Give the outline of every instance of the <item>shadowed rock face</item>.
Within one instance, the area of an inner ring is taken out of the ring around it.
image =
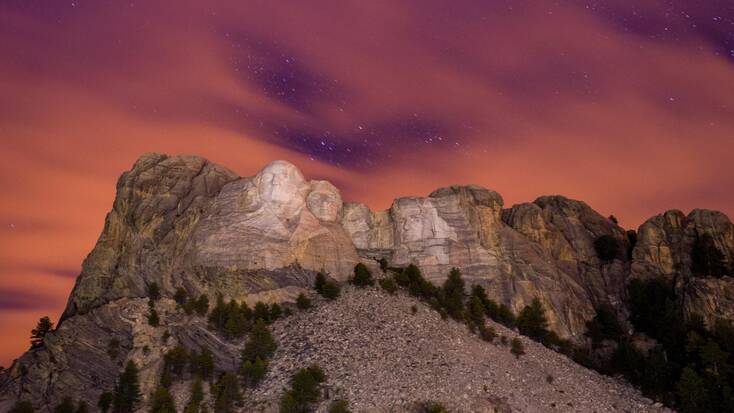
[[[337,188],[325,181],[307,181],[296,167],[285,161],[274,161],[253,177],[239,177],[233,172],[199,157],[147,154],[119,178],[115,200],[97,244],[85,261],[58,329],[47,337],[44,347],[27,352],[0,377],[0,412],[20,397],[39,401],[37,406],[47,410],[70,392],[94,404],[101,390],[110,388],[124,360],[133,359],[142,367],[143,394],[150,394],[159,371],[161,354],[174,344],[160,344],[163,328],[170,330],[172,341],[213,350],[219,368],[236,369],[239,347],[208,331],[205,320],[185,320],[170,298],[180,286],[193,296],[206,293],[212,302],[217,295],[244,301],[289,302],[312,285],[315,272],[324,271],[338,281],[346,281],[358,261],[379,272],[378,259],[385,258],[391,268],[417,264],[428,279],[439,285],[454,266],[461,270],[467,285],[482,284],[493,298],[518,312],[536,296],[543,302],[552,329],[563,337],[579,337],[600,303],[610,303],[621,309],[628,277],[673,277],[687,311],[701,313],[710,323],[718,317],[734,317],[734,281],[730,278],[692,278],[690,251],[697,236],[709,233],[728,264],[734,262],[734,227],[723,213],[696,209],[687,216],[676,210],[652,218],[640,227],[637,245],[632,249],[626,231],[584,203],[559,196],[547,196],[506,209],[499,193],[476,186],[454,186],[438,189],[426,197],[398,198],[386,211],[371,211],[365,204],[344,204]],[[147,325],[147,287],[154,281],[160,286],[163,298],[158,306],[163,326],[157,329]],[[593,242],[603,235],[614,237],[620,246],[618,258],[606,264],[598,259]],[[110,358],[106,349],[113,338],[120,343],[120,358]]]

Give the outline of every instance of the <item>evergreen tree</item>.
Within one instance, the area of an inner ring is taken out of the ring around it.
[[[148,316],[148,322],[151,326],[155,327],[159,326],[160,322],[160,319],[158,314],[155,308],[150,308],[150,312]]]
[[[545,312],[539,299],[536,296],[532,301],[530,305],[523,308],[516,320],[517,326],[521,334],[525,335],[539,341],[544,341],[548,333],[547,327],[548,323]]]
[[[709,412],[710,400],[710,396],[705,382],[691,367],[684,368],[680,378],[676,386],[677,394],[681,404],[681,411],[684,413],[705,413]]]
[[[89,413],[89,409],[88,404],[84,401],[80,401],[77,406],[76,413]]]
[[[204,399],[204,396],[202,382],[200,379],[195,379],[192,384],[190,399],[184,410],[184,413],[200,413],[200,406]]]
[[[35,409],[31,403],[32,402],[20,400],[15,403],[15,404],[8,413],[35,413]]]
[[[591,320],[587,321],[586,326],[586,335],[591,338],[592,343],[595,347],[604,340],[609,340],[618,341],[624,333],[623,329],[617,318],[616,313],[612,307],[606,303],[597,308],[595,317]]]
[[[336,283],[331,281],[327,281],[324,285],[322,289],[321,295],[325,298],[329,300],[333,300],[337,298],[340,294],[341,289]]]
[[[224,302],[222,295],[217,295],[216,303],[209,316],[209,321],[213,327],[218,330],[222,330],[227,320],[228,313],[227,306]]]
[[[234,373],[226,372],[221,377],[217,384],[212,387],[212,392],[214,399],[214,409],[215,413],[231,413],[234,409],[235,404],[243,400],[238,378]]]
[[[480,298],[474,294],[470,299],[467,305],[467,312],[469,319],[475,326],[480,327],[484,326],[485,322],[485,309]]]
[[[259,301],[255,304],[253,317],[255,320],[260,319],[264,320],[266,323],[270,323],[270,308],[264,303]]]
[[[101,413],[108,413],[113,401],[114,395],[110,392],[103,392],[100,396],[98,400],[97,406]]]
[[[725,264],[724,257],[717,247],[715,241],[711,235],[707,234],[703,234],[696,238],[691,254],[692,264],[692,270],[694,274],[702,276],[709,276],[720,277],[724,275],[728,272]]]
[[[282,310],[279,304],[275,303],[273,303],[270,307],[269,314],[269,318],[271,322],[276,320],[279,319],[282,315]]]
[[[370,272],[368,268],[362,263],[358,263],[354,269],[354,274],[350,282],[355,285],[361,287],[370,286],[374,285],[374,281]]]
[[[63,398],[61,402],[54,408],[54,413],[74,413],[74,403],[72,398],[67,396]]]
[[[175,403],[172,396],[167,388],[163,386],[159,386],[155,391],[152,396],[150,402],[150,413],[176,413]]]
[[[40,318],[37,324],[36,328],[32,329],[31,334],[31,349],[37,348],[43,346],[44,339],[46,335],[53,330],[53,324],[48,316],[45,316]]]
[[[461,276],[461,271],[454,267],[450,272],[448,277],[443,286],[441,291],[442,303],[447,313],[453,318],[457,320],[463,320],[464,316],[464,307],[463,303],[464,289],[464,282]]]
[[[174,378],[182,378],[190,358],[186,348],[181,345],[176,346],[164,355],[164,370],[168,370]]]
[[[242,359],[243,365],[245,361],[255,362],[258,358],[264,360],[268,360],[276,350],[277,346],[276,342],[264,321],[262,319],[258,319],[252,329],[248,339],[242,352]]]
[[[131,359],[127,364],[117,383],[112,403],[113,413],[131,413],[135,411],[142,398],[140,390],[137,366]]]
[[[209,299],[207,295],[201,294],[194,304],[193,308],[196,313],[201,316],[205,316],[208,312],[209,308]]]
[[[174,299],[178,305],[182,306],[185,305],[188,299],[188,295],[186,291],[186,290],[181,287],[178,287],[175,292],[174,297]]]
[[[265,376],[267,372],[267,368],[268,364],[267,362],[258,357],[254,362],[249,360],[245,360],[241,368],[240,372],[245,382],[248,387],[255,387]]]
[[[321,295],[323,291],[323,287],[326,283],[326,279],[325,275],[321,272],[318,272],[315,278],[314,285],[314,289]]]
[[[378,282],[381,288],[390,294],[395,294],[397,290],[397,288],[396,284],[394,280],[390,278],[383,278],[378,280]]]
[[[192,351],[190,355],[190,359],[189,363],[190,367],[190,371],[192,375],[203,380],[210,380],[214,372],[214,360],[212,352],[207,348],[203,348],[199,353]]]
[[[148,286],[147,288],[148,292],[148,296],[150,300],[155,301],[159,300],[161,296],[160,293],[160,289],[157,283],[155,282],[151,282]]]
[[[280,409],[280,413],[298,413],[309,412],[312,404],[316,402],[320,399],[320,390],[319,385],[325,381],[325,376],[322,369],[319,366],[315,365],[308,368],[301,369],[291,378],[291,389],[285,393],[281,400]]]
[[[307,296],[302,293],[300,293],[296,300],[296,304],[299,309],[304,310],[309,309],[312,305],[311,301]]]

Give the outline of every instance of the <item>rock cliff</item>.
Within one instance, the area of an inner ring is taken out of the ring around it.
[[[337,281],[346,281],[359,261],[378,272],[381,258],[393,269],[416,263],[430,281],[441,283],[453,266],[460,269],[468,285],[482,284],[490,296],[517,312],[538,296],[546,310],[551,328],[564,338],[579,339],[599,304],[608,303],[623,312],[624,291],[629,277],[673,277],[687,310],[700,313],[710,322],[720,317],[734,318],[734,281],[729,277],[691,277],[691,250],[697,237],[708,233],[730,269],[734,258],[734,226],[723,213],[696,209],[687,216],[679,211],[669,211],[642,224],[635,241],[625,230],[584,203],[559,196],[547,196],[506,209],[499,193],[475,185],[440,188],[426,197],[398,198],[386,211],[372,211],[364,204],[343,203],[339,190],[326,181],[308,181],[295,166],[280,160],[268,165],[254,177],[240,177],[228,169],[198,157],[147,154],[118,180],[116,197],[96,246],[85,260],[57,330],[48,335],[42,348],[29,351],[0,376],[0,407],[2,411],[19,397],[38,400],[38,408],[47,409],[69,392],[95,403],[101,390],[111,387],[124,360],[133,358],[141,367],[145,395],[150,393],[161,362],[161,354],[177,343],[214,350],[219,369],[236,368],[239,347],[213,334],[202,319],[189,320],[177,311],[172,296],[181,287],[191,296],[205,295],[243,301],[290,302],[313,283],[314,275],[321,270]],[[146,289],[154,282],[160,287],[163,298],[158,306],[164,328],[147,325]],[[614,260],[600,260],[594,244],[601,237],[612,238],[618,247]],[[170,342],[160,344],[163,328],[171,334]],[[110,343],[117,343],[119,356],[110,357]]]

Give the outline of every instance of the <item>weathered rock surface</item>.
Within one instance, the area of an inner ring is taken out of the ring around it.
[[[629,277],[665,276],[674,279],[685,308],[709,320],[734,317],[734,282],[732,278],[691,278],[691,249],[697,235],[710,234],[729,265],[734,261],[734,227],[723,213],[696,209],[687,216],[676,210],[652,218],[640,227],[637,243],[632,249],[626,231],[584,203],[551,195],[505,209],[502,197],[494,191],[476,186],[455,186],[438,189],[426,197],[398,198],[387,211],[372,211],[363,204],[344,204],[337,188],[325,181],[307,181],[296,167],[284,161],[273,162],[253,177],[243,177],[199,157],[147,154],[119,178],[115,200],[97,244],[84,263],[58,329],[47,337],[45,347],[29,351],[0,376],[0,412],[19,397],[36,400],[39,408],[47,409],[68,393],[94,404],[101,390],[111,386],[125,360],[134,359],[140,366],[147,396],[155,382],[163,353],[177,343],[214,350],[219,370],[235,369],[241,343],[229,343],[208,330],[204,319],[183,316],[170,298],[180,286],[192,296],[207,294],[212,301],[218,295],[243,301],[290,302],[312,285],[315,272],[326,271],[334,280],[345,281],[359,261],[378,271],[377,259],[385,259],[391,268],[417,264],[429,280],[440,284],[453,266],[461,269],[467,285],[482,284],[493,298],[518,312],[537,296],[544,305],[551,326],[561,337],[579,338],[598,304],[607,303],[621,307]],[[278,324],[276,330],[283,344],[262,394],[253,394],[254,399],[266,404],[279,394],[287,374],[301,362],[335,356],[340,364],[326,371],[359,409],[385,409],[376,394],[401,406],[411,399],[438,398],[460,411],[484,411],[491,406],[511,406],[518,411],[548,411],[547,401],[563,411],[610,411],[615,404],[636,412],[649,407],[626,390],[528,342],[538,352],[516,362],[504,350],[468,337],[460,326],[435,320],[431,312],[416,317],[404,314],[407,297],[387,297],[371,292],[351,294],[318,310],[321,322],[304,314]],[[385,348],[381,355],[400,369],[385,368],[416,383],[396,393],[380,383],[387,378],[370,352]],[[147,325],[147,287],[157,282],[164,298],[158,304],[162,328]],[[593,242],[604,234],[618,240],[619,256],[610,263],[598,260]],[[563,373],[552,374],[565,386],[563,394],[537,380],[537,373],[552,368]],[[620,393],[622,401],[594,402],[608,396],[601,388],[608,385]],[[107,353],[111,339],[119,341],[119,355],[113,359]],[[431,360],[410,354],[419,349],[431,352]],[[434,329],[439,329],[441,340],[428,340]],[[590,388],[588,395],[572,389],[576,379],[578,389]],[[173,335],[167,343],[161,341],[166,329]],[[527,388],[529,397],[511,387]],[[442,383],[437,397],[427,397]],[[314,347],[302,348],[300,343],[314,343]],[[357,315],[370,313],[366,321]]]

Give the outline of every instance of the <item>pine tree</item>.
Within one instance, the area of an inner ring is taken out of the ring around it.
[[[259,358],[262,360],[268,360],[277,348],[277,344],[266,324],[262,319],[258,319],[252,329],[241,355],[243,365],[247,361],[254,362]]]
[[[258,357],[254,362],[249,360],[245,360],[241,368],[240,372],[245,382],[248,387],[255,387],[265,376],[267,372],[267,368],[268,364],[267,362]]]
[[[37,348],[43,346],[44,339],[46,335],[53,330],[53,324],[48,316],[43,316],[45,317],[40,318],[37,324],[36,328],[32,329],[31,334],[31,349]]]
[[[183,287],[178,287],[175,292],[174,297],[174,299],[178,305],[182,306],[185,305],[188,299],[188,294],[185,289],[181,288]]]
[[[443,286],[441,292],[441,301],[447,313],[453,318],[457,320],[463,320],[464,316],[464,307],[463,303],[464,289],[464,282],[461,276],[461,272],[457,268],[453,268]]]
[[[255,304],[253,317],[255,320],[260,319],[264,320],[266,323],[270,323],[270,314],[269,307],[264,303],[259,301]]]
[[[20,400],[16,402],[16,403],[11,409],[8,413],[35,413],[35,410],[31,402],[27,401]]]
[[[54,408],[54,413],[74,413],[74,403],[72,398],[67,396],[63,398],[61,402]]]
[[[312,305],[311,301],[305,294],[301,293],[297,298],[296,300],[296,304],[299,309],[304,310],[309,309]]]
[[[150,300],[155,301],[159,300],[161,296],[160,293],[160,289],[157,283],[155,282],[151,282],[148,286],[147,291],[148,289],[148,296]]]
[[[163,386],[159,386],[155,391],[152,396],[150,402],[150,413],[176,413],[175,403],[172,396],[167,388]]]
[[[683,370],[680,378],[676,386],[678,399],[680,400],[681,407],[681,411],[685,413],[705,413],[709,412],[710,396],[704,380],[690,367],[683,368]]]
[[[349,405],[347,401],[345,400],[336,400],[331,403],[331,404],[328,411],[330,413],[353,413],[349,409]]]
[[[142,398],[140,390],[137,365],[131,359],[126,365],[125,369],[118,381],[112,403],[114,413],[131,413],[135,411]]]
[[[525,354],[524,347],[524,346],[521,340],[517,337],[516,337],[511,340],[511,353],[517,357],[515,358],[519,358],[521,355]]]
[[[230,413],[234,410],[234,405],[239,402],[242,398],[238,377],[234,373],[228,372],[223,374],[217,384],[213,386],[212,391],[214,398],[214,409],[215,413]]]
[[[282,315],[282,310],[279,304],[275,303],[273,303],[270,307],[269,314],[269,318],[271,322],[276,320],[279,319]]]
[[[151,308],[148,317],[148,322],[151,326],[155,327],[159,326],[160,322],[160,319],[158,314],[155,308]]]
[[[198,315],[202,316],[206,316],[207,313],[209,309],[209,299],[207,295],[203,294],[201,294],[194,304],[194,309]]]
[[[107,413],[109,410],[112,404],[114,396],[112,392],[103,392],[100,396],[98,400],[97,406],[101,413]]]
[[[89,413],[89,411],[88,404],[84,401],[80,401],[78,404],[76,411],[76,413]]]
[[[190,353],[190,370],[193,375],[203,380],[210,380],[214,372],[214,361],[212,352],[208,348],[204,348],[198,353],[194,351]]]
[[[321,293],[323,297],[329,300],[333,300],[337,298],[340,294],[340,287],[335,283],[331,281],[327,281],[323,286]]]
[[[548,323],[545,312],[539,299],[537,297],[533,299],[530,305],[525,307],[517,318],[516,323],[520,333],[539,341],[543,341],[548,333],[547,328]]]
[[[200,408],[204,398],[203,388],[202,383],[200,379],[196,379],[192,384],[190,397],[189,401],[184,410],[184,413],[200,413]]]

